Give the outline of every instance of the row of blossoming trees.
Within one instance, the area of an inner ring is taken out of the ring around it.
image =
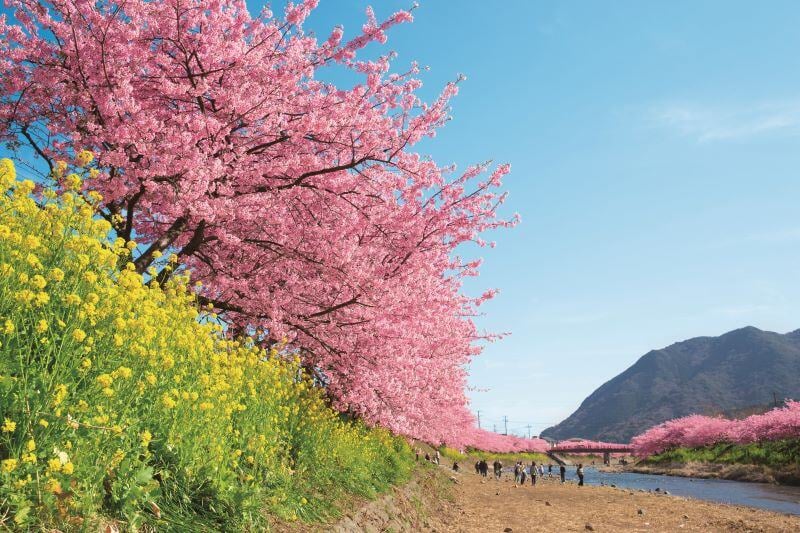
[[[754,415],[738,420],[698,415],[693,415],[668,421],[656,426],[633,438],[631,442],[638,456],[648,456],[673,448],[681,447],[696,448],[723,442],[738,444],[742,444],[800,438],[800,402],[788,400],[784,406],[773,409],[763,414]]]
[[[484,246],[483,232],[515,224],[496,215],[505,195],[498,192],[508,165],[478,164],[459,173],[417,152],[414,147],[448,121],[449,101],[457,92],[457,81],[447,84],[437,100],[426,104],[416,95],[421,84],[416,63],[399,73],[390,72],[392,54],[361,60],[358,52],[371,42],[385,43],[388,28],[412,20],[410,11],[400,11],[379,22],[370,9],[361,32],[348,40],[338,26],[322,41],[302,29],[317,0],[289,4],[281,18],[266,9],[252,17],[243,0],[132,0],[122,3],[100,0],[9,0],[11,17],[0,16],[0,139],[15,149],[37,154],[46,178],[62,178],[60,162],[86,148],[96,154],[98,168],[84,186],[103,195],[101,214],[120,238],[138,243],[134,253],[136,270],[163,284],[175,273],[164,263],[170,253],[201,282],[200,301],[223,317],[231,335],[251,334],[266,348],[286,342],[301,354],[305,366],[326,387],[337,408],[407,436],[460,446],[499,446],[496,436],[475,429],[465,396],[466,365],[480,350],[478,342],[494,338],[477,330],[472,318],[493,290],[473,298],[462,291],[462,280],[478,273],[479,261],[463,260],[454,252],[466,242]],[[329,67],[351,71],[363,80],[350,88],[323,81]],[[508,438],[508,449],[520,446]]]

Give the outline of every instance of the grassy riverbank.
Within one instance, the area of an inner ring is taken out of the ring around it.
[[[721,443],[710,446],[697,448],[676,448],[650,457],[630,467],[628,471],[653,474],[663,474],[705,478],[714,478],[793,485],[800,485],[800,439],[786,440],[740,445]]]
[[[478,450],[466,450],[464,454],[452,448],[442,447],[439,449],[443,459],[442,462],[446,460],[459,462],[463,467],[468,468],[477,460],[484,459],[491,465],[496,460],[498,460],[508,467],[519,460],[528,463],[534,461],[537,463],[555,463],[552,459],[545,454],[536,452],[522,453],[503,453],[489,452]]]

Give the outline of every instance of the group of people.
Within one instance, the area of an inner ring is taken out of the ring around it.
[[[529,476],[532,487],[535,486],[539,478],[544,479],[545,475],[549,478],[553,478],[553,464],[548,464],[545,471],[545,465],[542,463],[538,464],[534,461],[531,462],[530,466],[526,466],[522,461],[518,461],[513,468],[515,484],[524,486]],[[475,472],[483,477],[488,477],[489,465],[485,459],[480,459],[475,464]],[[493,472],[496,480],[500,480],[502,475],[503,463],[496,459],[493,463]],[[425,460],[439,465],[441,456],[439,450],[435,450],[433,457],[428,453],[424,453]],[[583,464],[579,463],[576,469],[576,474],[578,478],[578,486],[584,486],[584,471]],[[566,466],[560,463],[559,468],[560,479],[561,483],[565,483],[566,471]],[[423,452],[420,448],[415,449],[417,462]],[[457,462],[453,462],[452,470],[459,471],[460,468]]]
[[[476,473],[483,477],[487,477],[488,473],[488,464],[485,459],[481,459],[475,463],[475,467]]]
[[[437,449],[432,457],[428,452],[424,453],[424,459],[429,462],[432,462],[436,464],[440,464],[440,460],[441,456],[439,450]],[[419,462],[422,451],[420,448],[416,448],[415,453],[417,462],[418,460]]]
[[[529,477],[532,486],[536,485],[538,479],[553,478],[553,464],[548,464],[546,468],[543,463],[537,464],[535,461],[531,462],[530,466],[526,466],[522,461],[518,461],[515,465],[513,469],[515,484],[524,486]],[[475,463],[475,472],[483,477],[487,477],[488,473],[488,464],[484,458]],[[495,479],[501,480],[503,464],[498,460],[494,460],[493,469]],[[576,474],[578,478],[578,486],[584,486],[584,470],[582,462],[576,469]],[[559,468],[560,482],[566,483],[566,466],[560,463]]]

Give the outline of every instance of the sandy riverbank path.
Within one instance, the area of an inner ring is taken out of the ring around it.
[[[532,532],[592,531],[603,532],[651,531],[700,531],[704,532],[733,531],[800,532],[800,517],[786,515],[743,507],[718,504],[673,496],[667,496],[616,488],[589,486],[579,487],[573,483],[561,484],[556,479],[540,481],[536,486],[515,487],[510,475],[504,473],[502,481],[481,477],[472,472],[452,474],[459,481],[453,485],[454,500],[429,519],[430,530],[445,532],[486,533],[510,531],[515,533]]]

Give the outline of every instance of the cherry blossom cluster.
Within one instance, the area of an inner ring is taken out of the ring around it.
[[[476,428],[472,428],[466,436],[465,440],[462,444],[462,448],[471,448],[488,452],[505,453],[537,452],[544,453],[550,448],[549,444],[546,440],[535,438],[530,439],[511,435],[503,435],[488,431]]]
[[[614,453],[623,453],[631,448],[629,444],[613,443],[580,439],[570,439],[570,440],[558,442],[552,447],[556,450],[570,451],[573,450],[602,450]]]
[[[460,258],[465,244],[490,245],[480,235],[516,223],[496,216],[505,195],[498,191],[509,166],[481,163],[460,171],[439,164],[414,148],[449,120],[449,100],[458,93],[458,80],[446,85],[438,98],[428,104],[419,98],[418,65],[392,73],[392,52],[370,59],[357,58],[367,44],[385,42],[389,28],[412,20],[410,11],[399,11],[381,21],[368,9],[366,25],[349,40],[338,26],[322,41],[302,27],[318,0],[289,4],[281,18],[268,9],[251,16],[244,0],[7,0],[12,17],[0,16],[0,138],[19,150],[35,152],[58,180],[61,163],[86,149],[96,154],[96,171],[84,186],[103,195],[102,213],[120,238],[136,242],[135,266],[155,284],[168,280],[176,263],[192,270],[201,303],[220,316],[231,336],[246,334],[300,356],[307,371],[326,387],[337,409],[400,433],[435,443],[463,441],[474,424],[465,395],[467,362],[480,352],[480,343],[496,337],[479,331],[472,320],[493,291],[472,297],[462,291],[463,278],[477,275],[480,261]],[[360,80],[350,87],[332,84],[328,72],[345,70]],[[478,433],[476,442],[495,438]]]
[[[784,406],[773,409],[763,414],[753,415],[743,419],[731,419],[694,415],[671,420],[653,427],[632,439],[631,443],[635,450],[636,455],[643,457],[659,453],[672,448],[683,447],[695,448],[723,442],[742,444],[776,440],[800,438],[800,402],[787,400]]]

